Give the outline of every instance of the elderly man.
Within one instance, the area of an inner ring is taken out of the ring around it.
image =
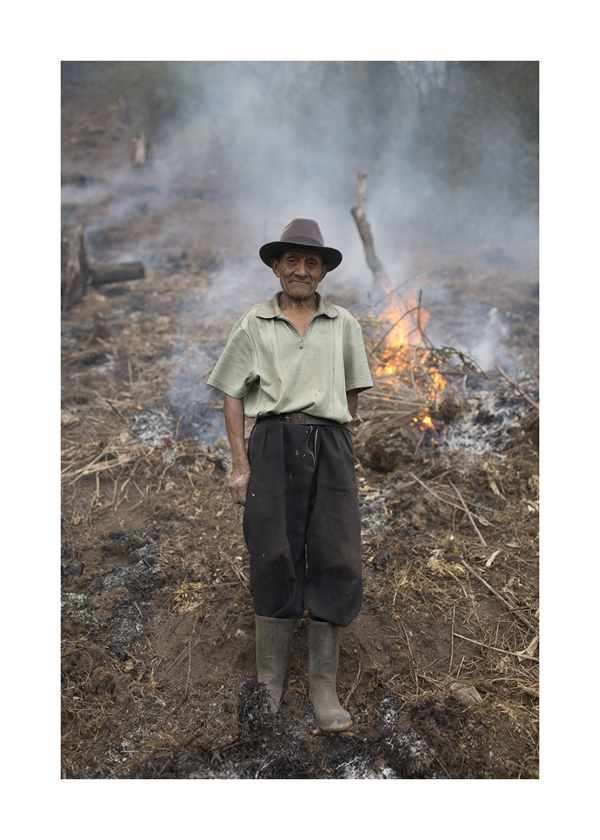
[[[234,502],[244,505],[244,534],[250,557],[250,586],[255,606],[257,679],[266,685],[274,714],[279,708],[296,619],[309,610],[309,696],[320,728],[330,733],[350,728],[351,716],[341,707],[336,690],[340,627],[348,626],[360,610],[362,598],[361,535],[353,451],[349,425],[357,411],[359,391],[373,387],[359,323],[343,308],[325,301],[316,290],[327,274],[341,264],[342,254],[326,244],[316,221],[296,218],[283,230],[279,241],[267,243],[259,250],[260,257],[280,281],[281,290],[269,301],[253,306],[234,326],[228,342],[207,383],[223,391],[225,418],[232,455],[232,470],[229,486]],[[256,418],[246,453],[244,437],[245,416]]]

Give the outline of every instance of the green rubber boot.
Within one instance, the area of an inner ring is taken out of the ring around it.
[[[309,673],[309,698],[313,706],[319,728],[326,732],[339,732],[348,729],[352,723],[351,715],[341,707],[337,694],[336,686],[339,652],[339,627],[325,622],[318,622],[311,619],[309,623],[309,646],[308,651]]]
[[[283,689],[283,684],[288,664],[296,619],[292,618],[278,619],[255,615],[256,639],[256,658],[258,681],[266,685],[273,715],[278,712]]]

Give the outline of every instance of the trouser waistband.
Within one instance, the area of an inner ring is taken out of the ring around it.
[[[306,425],[325,425],[349,429],[349,424],[342,424],[336,421],[314,416],[303,412],[296,412],[294,413],[271,415],[261,415],[256,418],[256,423],[267,421],[275,421]]]

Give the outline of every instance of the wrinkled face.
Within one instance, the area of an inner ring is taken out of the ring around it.
[[[321,255],[315,252],[299,249],[292,249],[282,253],[279,260],[272,260],[272,268],[275,275],[279,278],[283,291],[293,300],[300,301],[310,298],[314,293],[318,285],[327,273],[328,267],[323,265]]]

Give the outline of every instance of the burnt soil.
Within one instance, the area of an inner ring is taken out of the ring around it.
[[[538,778],[538,466],[537,411],[503,378],[462,382],[462,412],[447,414],[429,436],[394,424],[394,415],[370,408],[365,397],[354,437],[363,526],[365,596],[361,615],[341,633],[338,695],[355,722],[346,734],[320,734],[308,699],[306,617],[298,622],[280,715],[270,718],[254,674],[254,614],[248,586],[248,559],[241,528],[242,510],[231,503],[227,489],[228,449],[222,433],[220,397],[197,386],[216,359],[235,317],[202,310],[223,257],[246,259],[245,243],[229,235],[231,190],[218,188],[210,172],[198,187],[186,183],[172,193],[169,215],[175,233],[178,219],[194,213],[201,236],[158,240],[159,222],[147,208],[153,174],[127,170],[130,136],[112,115],[66,102],[63,114],[63,176],[72,176],[63,215],[89,224],[88,256],[106,262],[118,260],[120,242],[157,243],[156,260],[141,279],[92,289],[62,316],[62,777],[82,779],[271,779]],[[515,362],[511,372],[536,399],[537,365],[537,307],[535,270],[524,276],[519,262],[499,246],[470,255],[422,245],[420,268],[457,306],[430,308],[431,322],[442,319],[459,343],[463,298],[479,302],[485,313],[494,305],[505,317],[504,346]],[[138,212],[113,224],[106,210],[120,166],[119,187],[138,199]],[[359,307],[354,295],[334,299],[352,310]],[[105,179],[97,201],[88,196]],[[201,358],[193,376],[187,367]]]

